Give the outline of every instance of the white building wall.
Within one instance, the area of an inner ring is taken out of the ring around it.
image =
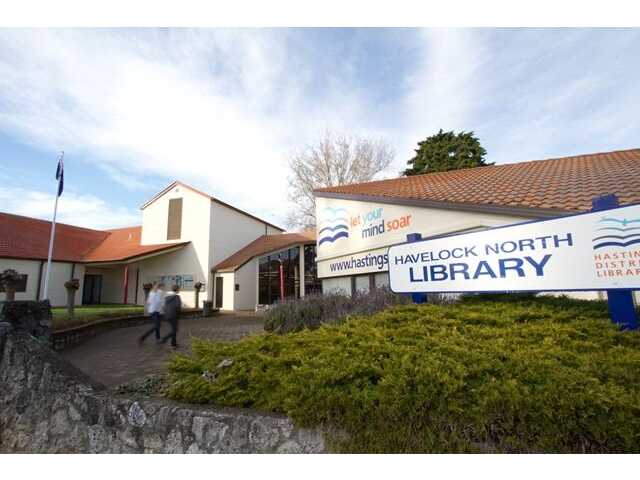
[[[75,304],[80,304],[82,299],[82,294],[84,274],[84,267],[80,264],[75,264],[75,269],[72,263],[52,262],[51,267],[51,272],[49,280],[49,299],[52,306],[65,306],[67,303],[67,293],[64,284],[72,278],[72,268],[74,271],[73,278],[78,278],[80,281],[80,288],[76,291],[75,300]],[[44,285],[47,268],[46,263],[43,267],[40,298],[44,300]]]
[[[205,288],[200,293],[200,301],[206,301],[212,289],[209,285],[210,276],[209,272],[212,266],[211,253],[211,218],[212,202],[209,197],[202,195],[180,185],[176,185],[143,209],[143,219],[141,244],[174,243],[188,241],[192,242],[176,252],[160,256],[141,262],[140,284],[145,283],[144,279],[159,275],[171,275],[190,274],[194,275],[194,283],[198,281],[205,283]],[[181,238],[177,240],[167,240],[167,228],[169,200],[173,198],[183,198]],[[195,293],[186,291],[180,297],[189,305],[193,305],[195,301]]]
[[[240,285],[239,291],[234,291],[234,310],[254,310],[258,302],[257,287],[258,263],[258,259],[254,258],[235,271],[235,283]]]
[[[41,283],[40,288],[40,296],[37,295],[38,278],[41,260],[12,259],[0,258],[0,271],[7,269],[15,269],[18,273],[28,275],[26,288],[26,292],[16,292],[15,300],[36,300],[36,298],[43,299],[44,291],[44,284],[46,272],[46,261],[43,262]],[[67,294],[64,283],[71,279],[71,275],[73,267],[73,263],[65,262],[52,262],[50,279],[49,280],[49,299],[52,306],[65,306],[67,302]],[[84,265],[75,263],[74,277],[80,279],[80,288],[76,292],[75,301],[76,305],[81,304],[84,273]],[[6,297],[4,291],[0,295],[0,301],[4,301]]]
[[[273,228],[264,223],[214,201],[212,202],[211,221],[211,227],[212,241],[210,254],[212,258],[212,265],[217,264],[251,242],[263,235],[268,234],[279,234],[283,232]]]
[[[39,271],[41,262],[38,260],[27,260],[0,258],[0,272],[9,269],[16,270],[18,273],[27,275],[27,282],[25,292],[16,292],[15,297],[16,300],[35,300],[36,296]],[[0,301],[4,301],[6,298],[5,292],[0,292]],[[44,282],[44,276],[42,280]]]
[[[323,293],[336,293],[351,294],[351,277],[335,277],[333,278],[327,278],[322,280],[322,285]]]
[[[269,225],[267,225],[267,234],[270,235],[281,234],[284,233],[280,230]]]
[[[332,223],[327,220],[333,211],[340,209],[340,216],[346,219],[349,227],[347,238],[339,238],[332,242],[326,242],[317,247],[318,276],[322,278],[323,292],[335,290],[337,286],[349,293],[350,285],[331,277],[348,277],[359,274],[388,272],[388,266],[381,267],[374,265],[359,268],[332,270],[330,265],[342,260],[347,261],[354,258],[362,258],[370,253],[376,256],[384,255],[389,246],[405,242],[407,233],[420,233],[424,237],[525,222],[533,219],[522,216],[408,206],[318,197],[316,201],[316,217],[318,221],[318,230]],[[363,229],[371,225],[378,225],[383,219],[386,223],[397,219],[410,217],[409,225],[372,236],[363,236]],[[555,295],[564,294],[575,298],[594,299],[600,298],[598,292],[556,292]],[[371,222],[363,225],[358,218],[371,212],[378,213]],[[318,233],[318,242],[326,235]],[[357,279],[362,285],[364,281]]]

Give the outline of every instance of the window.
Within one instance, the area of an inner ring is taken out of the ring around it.
[[[305,273],[304,277],[305,287],[305,295],[318,294],[322,292],[322,282],[317,277],[316,252],[316,245],[304,245],[304,267]]]
[[[175,240],[181,238],[182,209],[183,198],[181,198],[169,199],[168,217],[167,228],[167,240]]]
[[[282,266],[284,294],[286,298],[296,298],[300,297],[299,250],[298,246],[275,254],[261,257],[259,261],[258,287],[259,293],[259,304],[266,305],[272,304],[280,300],[280,270]]]

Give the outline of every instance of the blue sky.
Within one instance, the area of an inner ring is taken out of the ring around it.
[[[0,210],[49,219],[52,211],[56,156],[65,150],[66,188],[60,207],[60,220],[89,227],[106,228],[140,223],[139,205],[172,180],[179,179],[280,225],[287,211],[287,156],[328,129],[384,138],[395,148],[395,162],[383,177],[397,176],[418,141],[440,129],[474,131],[488,152],[487,160],[502,163],[640,147],[640,29],[355,29],[197,30],[61,29],[39,30],[1,29],[0,34]]]

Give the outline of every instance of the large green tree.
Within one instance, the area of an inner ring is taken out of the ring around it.
[[[438,133],[419,142],[415,157],[407,162],[410,167],[403,172],[405,176],[415,175],[434,172],[440,172],[465,168],[492,165],[494,163],[487,163],[484,158],[486,151],[472,132],[461,132],[456,134],[452,131],[445,132],[441,129]]]

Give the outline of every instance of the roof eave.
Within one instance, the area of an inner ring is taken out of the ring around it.
[[[183,242],[172,244],[156,250],[126,257],[117,258],[106,260],[83,260],[77,263],[83,263],[90,266],[95,265],[121,264],[126,263],[130,263],[134,261],[139,261],[162,254],[170,253],[178,250],[190,243],[190,241]]]
[[[358,201],[373,202],[396,205],[412,206],[452,210],[460,210],[474,212],[499,214],[521,216],[535,218],[551,218],[559,216],[569,215],[581,212],[581,210],[571,211],[556,209],[510,206],[506,205],[486,204],[472,204],[451,202],[430,200],[401,197],[390,197],[378,195],[350,194],[331,192],[313,192],[316,197],[340,199]]]
[[[254,258],[272,254],[286,249],[296,245],[316,245],[316,239],[309,239],[304,241],[298,242],[293,242],[281,247],[254,255],[250,257],[243,262],[237,265],[228,267],[218,268],[215,266],[211,268],[211,273],[224,273],[233,272],[244,266]]]

